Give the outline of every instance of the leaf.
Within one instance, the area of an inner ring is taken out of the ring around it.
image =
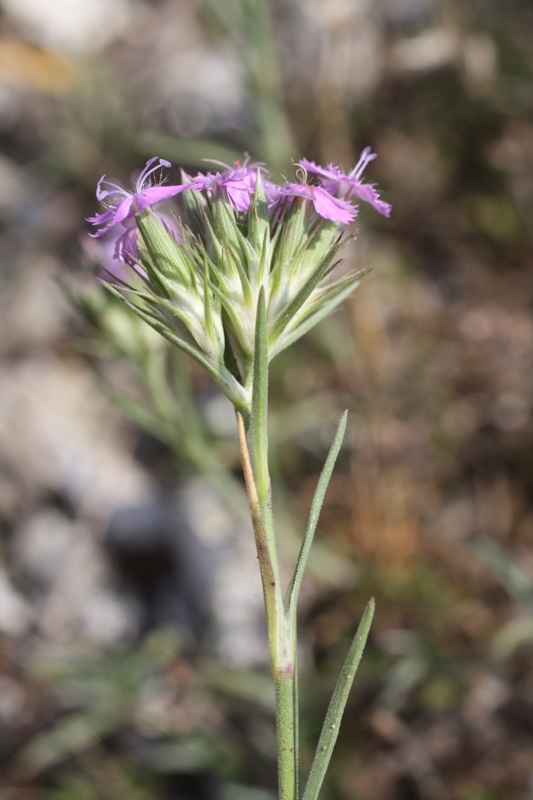
[[[331,757],[338,735],[339,728],[352,684],[364,650],[375,609],[375,601],[372,597],[367,605],[348,654],[341,671],[325,718],[315,755],[302,800],[317,800]]]
[[[342,443],[346,429],[347,411],[345,411],[340,420],[335,437],[330,449],[313,498],[306,532],[302,544],[291,586],[289,597],[288,618],[292,625],[296,626],[296,615],[298,598],[303,576],[324,498]]]

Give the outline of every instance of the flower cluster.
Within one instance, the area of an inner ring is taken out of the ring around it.
[[[171,164],[157,157],[149,160],[129,191],[102,177],[97,186],[97,197],[106,210],[87,220],[97,227],[94,237],[114,235],[113,255],[116,262],[133,268],[135,279],[131,287],[121,280],[105,285],[150,326],[202,363],[237,408],[245,413],[249,407],[254,354],[254,335],[259,294],[265,294],[269,360],[296,340],[342,302],[356,286],[362,274],[350,272],[333,281],[330,276],[347,239],[343,229],[358,214],[353,197],[369,202],[378,212],[388,217],[391,207],[381,199],[373,185],[361,181],[362,171],[375,156],[367,147],[355,169],[348,174],[330,164],[326,169],[304,159],[298,163],[300,182],[271,183],[263,164],[245,162],[220,171],[190,176],[184,173],[181,185],[165,184],[160,173]],[[180,216],[170,217],[156,213],[153,206],[181,195]],[[308,174],[315,176],[317,183],[308,183]]]

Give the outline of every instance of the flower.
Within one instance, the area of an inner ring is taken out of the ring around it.
[[[175,196],[187,188],[196,188],[194,184],[172,185],[163,186],[161,182],[153,183],[153,175],[159,168],[172,166],[168,161],[155,157],[149,160],[133,185],[133,192],[128,191],[117,184],[107,180],[104,174],[98,183],[96,193],[97,198],[107,209],[102,213],[86,219],[95,226],[102,225],[97,232],[91,235],[96,238],[103,235],[120,222],[126,227],[130,227],[126,222],[138,213],[162,201]]]
[[[194,185],[188,184],[189,187],[202,191],[215,191],[224,188],[232,205],[237,212],[247,212],[249,208],[251,197],[254,193],[258,170],[265,166],[261,162],[256,162],[248,165],[248,156],[242,166],[237,161],[234,168],[228,168],[225,172],[198,174],[195,178],[191,179]]]
[[[347,224],[356,217],[357,210],[349,201],[334,197],[329,191],[319,186],[312,186],[306,183],[293,183],[287,182],[281,186],[269,183],[265,186],[265,190],[270,210],[287,198],[302,197],[312,202],[316,212],[321,216],[326,219],[343,224]]]
[[[342,169],[331,164],[325,169],[306,159],[300,160],[299,165],[308,172],[318,175],[324,189],[332,195],[339,194],[347,200],[354,196],[372,205],[382,216],[389,217],[391,212],[391,205],[379,199],[379,195],[373,185],[363,183],[360,179],[362,174],[368,163],[377,157],[372,151],[370,147],[366,147],[362,152],[358,163],[348,175],[344,173]]]

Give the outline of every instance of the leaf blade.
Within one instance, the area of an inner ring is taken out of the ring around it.
[[[340,674],[327,711],[311,769],[303,795],[301,800],[317,800],[331,757],[338,734],[340,723],[352,684],[364,650],[375,609],[375,601],[372,597],[366,607]]]
[[[346,409],[341,418],[336,433],[321,474],[312,500],[308,523],[300,551],[291,586],[289,598],[288,616],[292,624],[296,625],[296,610],[299,593],[309,553],[317,526],[319,516],[332,473],[345,435],[348,411]]]

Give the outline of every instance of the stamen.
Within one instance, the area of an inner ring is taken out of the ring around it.
[[[98,183],[96,194],[98,200],[102,202],[112,194],[117,193],[122,197],[130,196],[129,192],[119,185],[108,180],[105,180],[105,174]],[[104,185],[112,188],[109,189],[101,189]]]
[[[159,169],[164,167],[171,168],[171,163],[161,158],[155,157],[148,161],[145,167],[140,174],[136,182],[136,192],[140,192],[148,186],[155,185],[160,185],[158,184],[152,184],[149,180],[150,175],[151,175]],[[157,161],[158,162],[155,166],[151,166]]]
[[[227,170],[231,170],[231,167],[227,164],[223,162],[213,159],[212,159],[205,158],[201,160],[206,163],[211,163],[223,167]]]
[[[359,179],[364,171],[368,163],[376,158],[377,154],[373,154],[370,147],[366,147],[362,152],[359,160],[354,169],[350,172],[349,177]]]

